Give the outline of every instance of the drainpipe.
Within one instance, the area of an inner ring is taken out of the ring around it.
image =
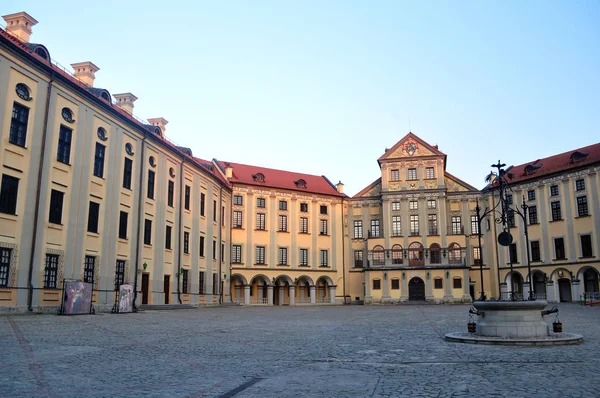
[[[181,293],[181,276],[182,264],[181,266],[182,238],[183,233],[182,216],[183,213],[182,208],[182,202],[183,178],[183,170],[184,158],[182,155],[180,166],[180,187],[179,204],[178,208],[179,212],[179,226],[178,249],[178,263],[179,267],[177,271],[177,292],[178,300],[179,304],[182,304]],[[188,243],[189,246],[189,240]]]
[[[219,244],[218,248],[219,252],[218,259],[218,269],[219,275],[218,279],[219,283],[218,288],[219,286],[219,304],[223,304],[223,297],[222,274],[221,276],[222,269],[221,267],[223,259],[223,252],[222,247],[223,249],[222,238],[222,230],[224,225],[224,221],[223,219],[224,213],[222,210],[222,193],[223,189],[221,184],[219,191],[219,209],[218,207],[219,215],[219,222],[218,226],[219,230]]]
[[[138,278],[139,268],[140,242],[141,229],[142,223],[144,194],[143,191],[144,163],[145,165],[145,146],[146,134],[143,135],[142,142],[142,150],[140,170],[139,177],[139,185],[138,208],[138,219],[136,243],[135,264],[134,290],[133,307],[134,312],[137,312],[137,306],[136,306]]]
[[[54,72],[52,70],[48,84],[45,108],[42,134],[40,159],[38,167],[38,173],[34,214],[34,219],[32,235],[32,246],[30,256],[27,287],[28,289],[27,303],[28,311],[32,312],[33,286],[32,281],[34,261],[35,247],[37,231],[40,200],[40,196],[42,176],[43,166],[45,158],[45,151],[49,113],[49,105],[53,84]]]
[[[343,290],[343,303],[346,304],[346,282],[345,261],[345,241],[344,220],[344,198],[342,198],[341,212],[342,230],[342,256],[343,264],[342,262],[343,270],[343,286],[342,284]]]

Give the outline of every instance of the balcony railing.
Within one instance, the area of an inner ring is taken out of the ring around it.
[[[445,248],[433,249],[426,248],[421,250],[407,249],[398,249],[372,250],[368,251],[367,261],[364,267],[373,269],[380,268],[398,269],[405,268],[426,266],[447,266],[451,265],[458,266],[467,266],[466,258],[467,254],[466,248],[452,249]]]

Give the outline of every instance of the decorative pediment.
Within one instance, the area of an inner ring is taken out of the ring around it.
[[[369,197],[380,196],[381,194],[381,178],[379,178],[371,184],[353,196],[353,198],[364,197]]]
[[[402,158],[412,158],[426,156],[446,156],[434,146],[432,146],[411,132],[410,132],[393,146],[392,148],[386,150],[386,151],[378,160],[378,161]]]
[[[454,176],[446,172],[444,176],[445,185],[446,185],[447,192],[470,192],[474,191],[479,192],[476,188]]]

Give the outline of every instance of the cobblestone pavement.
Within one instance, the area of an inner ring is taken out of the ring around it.
[[[511,347],[474,345],[445,342],[444,333],[466,330],[468,306],[412,305],[399,306],[291,307],[236,307],[170,311],[151,311],[135,314],[105,314],[63,317],[42,315],[0,317],[0,396],[49,396],[54,397],[77,396],[105,397],[109,396],[248,397],[323,396],[332,397],[371,396],[442,397],[600,397],[600,306],[591,308],[570,304],[559,306],[564,331],[584,334],[586,341],[582,345],[549,347]]]

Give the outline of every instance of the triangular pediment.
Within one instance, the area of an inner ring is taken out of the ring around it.
[[[378,160],[380,162],[386,160],[405,158],[411,158],[428,156],[445,156],[445,154],[440,151],[436,147],[431,145],[410,131],[406,136],[405,136],[392,147],[385,152]]]
[[[380,196],[381,194],[381,178],[380,178],[375,181],[363,189],[355,195],[354,194],[353,198],[368,197],[373,197]]]
[[[447,172],[444,172],[444,181],[446,186],[447,192],[479,192],[477,189],[464,181],[458,178]]]

